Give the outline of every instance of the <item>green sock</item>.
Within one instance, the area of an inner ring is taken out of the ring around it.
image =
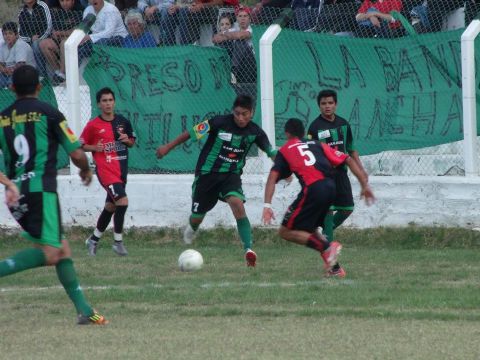
[[[329,212],[326,216],[324,220],[323,229],[323,233],[326,237],[328,242],[332,242],[333,240],[333,229],[334,231],[333,222],[333,217],[334,219],[333,213]]]
[[[191,227],[194,231],[197,231],[200,225],[199,223],[193,223],[192,221],[192,217],[189,218],[189,223]]]
[[[252,235],[251,226],[249,221],[247,217],[235,220],[237,221],[237,227],[240,237],[241,240],[243,244],[244,250],[251,249],[252,243]]]
[[[46,259],[43,250],[36,248],[30,248],[21,251],[6,259],[0,262],[0,277],[9,275],[29,269],[46,265]]]
[[[70,258],[64,258],[59,261],[56,265],[57,276],[58,276],[60,282],[63,286],[70,299],[72,300],[76,309],[77,313],[89,316],[93,315],[94,311],[91,306],[87,303],[82,290],[78,282],[72,259]]]
[[[351,214],[351,211],[337,211],[333,217],[333,230],[340,226]]]

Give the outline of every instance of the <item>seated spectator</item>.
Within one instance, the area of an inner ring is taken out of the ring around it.
[[[293,0],[291,6],[294,11],[294,17],[292,23],[289,27],[296,30],[305,31],[314,28],[316,24],[319,13],[320,0]]]
[[[251,16],[250,18],[251,11],[249,8],[240,6],[235,11],[237,21],[232,28],[222,33],[215,34],[212,40],[214,44],[224,44],[226,47],[229,42],[231,45],[232,71],[237,83],[256,83],[257,77],[257,69],[252,39]]]
[[[125,23],[127,27],[129,33],[123,40],[123,44],[122,44],[124,48],[139,48],[156,47],[157,45],[155,39],[151,33],[145,30],[145,22],[143,18],[142,14],[137,11],[129,11],[125,17]]]
[[[464,6],[464,0],[445,0],[441,1],[437,0],[427,0],[428,15],[428,19],[430,26],[430,31],[437,32],[442,30],[443,23],[445,18],[447,14],[459,8]]]
[[[200,37],[200,28],[201,24],[215,24],[218,16],[218,6],[234,6],[238,5],[238,0],[199,0],[191,3],[190,0],[181,0],[171,7],[167,10],[171,15],[178,14],[178,22],[180,34],[180,44],[192,44],[198,41]]]
[[[65,57],[64,44],[68,37],[82,20],[82,12],[74,9],[74,0],[60,0],[61,8],[52,8],[51,10],[53,31],[49,38],[41,40],[40,45],[40,49],[50,68],[53,73],[51,76],[53,84],[57,85],[65,81]]]
[[[61,8],[61,1],[63,0],[45,0],[44,2],[47,4],[51,11],[56,8]],[[80,0],[74,0],[74,4],[72,10],[81,11],[83,11],[88,3],[88,1],[85,1],[85,6],[83,2]]]
[[[7,22],[2,27],[2,33],[4,41],[0,46],[0,87],[3,88],[10,86],[13,72],[16,68],[25,65],[29,65],[36,66],[36,64],[32,49],[29,44],[19,38],[17,24],[13,22]]]
[[[82,40],[78,49],[79,55],[79,62],[92,54],[93,50],[92,44],[112,46],[122,46],[123,40],[128,34],[128,32],[125,27],[120,11],[112,4],[104,0],[89,0],[90,5],[84,10],[83,17],[84,18],[91,14],[96,15],[96,19],[90,30],[90,34],[86,35]]]
[[[364,0],[360,7],[356,16],[356,20],[358,24],[358,31],[357,35],[361,37],[395,37],[401,35],[401,23],[390,14],[391,11],[401,12],[402,8],[402,0]]]
[[[38,0],[23,0],[23,6],[18,16],[19,24],[19,35],[22,40],[26,42],[32,47],[39,71],[45,76],[46,72],[45,60],[42,55],[39,45],[40,45],[40,41],[50,36],[52,28],[52,22],[50,10],[45,2]]]
[[[176,44],[175,33],[178,20],[173,12],[169,12],[169,9],[175,4],[175,0],[138,0],[138,8],[144,15],[144,17],[148,24],[155,24],[159,26],[160,38],[160,42],[164,45],[170,46]]]

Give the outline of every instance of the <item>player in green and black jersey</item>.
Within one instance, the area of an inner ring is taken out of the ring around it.
[[[308,138],[318,140],[327,144],[333,148],[344,153],[348,153],[356,163],[367,179],[369,178],[361,163],[358,152],[355,149],[351,128],[347,120],[337,115],[336,116],[337,100],[337,93],[333,90],[323,90],[318,93],[317,100],[321,113],[311,124],[308,130]],[[328,215],[325,218],[324,224],[320,224],[323,228],[324,233],[330,242],[334,240],[333,234],[335,229],[343,223],[351,214],[354,208],[354,204],[351,185],[348,175],[346,166],[343,165],[336,170],[335,178],[336,190],[336,197]],[[336,265],[328,274],[335,276],[345,276],[345,270]]]
[[[86,156],[73,132],[69,128],[63,114],[48,104],[37,99],[40,89],[38,70],[31,66],[25,65],[15,69],[12,78],[12,87],[16,94],[16,101],[0,113],[0,148],[4,155],[6,174],[20,190],[18,202],[9,204],[9,209],[13,216],[25,231],[23,235],[33,242],[34,247],[23,250],[0,262],[0,277],[5,276],[36,267],[54,265],[59,279],[76,308],[79,324],[106,324],[107,322],[103,316],[96,313],[87,302],[77,279],[68,242],[63,239],[60,208],[58,199],[56,175],[58,146],[62,146],[69,155],[75,165],[80,168],[80,176],[85,185],[90,185],[92,176]]]
[[[245,198],[242,188],[241,176],[248,152],[254,143],[269,156],[273,159],[276,153],[272,147],[265,132],[256,124],[251,121],[253,116],[253,101],[251,97],[244,95],[239,95],[234,101],[232,114],[221,116],[217,116],[196,125],[190,131],[186,131],[169,143],[158,147],[156,153],[158,158],[162,158],[174,148],[190,139],[197,140],[208,134],[208,137],[200,153],[196,167],[193,186],[192,204],[190,220],[184,232],[184,242],[188,244],[192,242],[195,232],[199,227],[207,212],[214,208],[219,199],[228,203],[237,222],[237,226],[245,251],[245,257],[248,266],[256,266],[256,255],[251,248],[252,244],[251,227],[244,206]]]

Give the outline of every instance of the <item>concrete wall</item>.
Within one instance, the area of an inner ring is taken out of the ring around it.
[[[480,226],[480,178],[450,177],[370,177],[371,185],[377,197],[376,205],[367,208],[357,197],[357,208],[346,224],[348,226],[363,228],[385,226],[404,226],[411,224],[434,226],[464,227],[471,228]],[[185,224],[190,212],[190,199],[193,176],[185,175],[130,175],[127,188],[130,204],[127,213],[126,226],[170,226],[179,227]],[[106,194],[96,181],[88,188],[84,187],[76,177],[59,176],[59,188],[64,224],[70,225],[94,226],[98,215],[101,210]],[[264,177],[257,175],[244,175],[244,190],[247,196],[246,208],[251,222],[254,226],[260,225],[261,213],[263,206]],[[299,189],[298,182],[297,181],[285,188],[279,185],[273,202],[273,207],[279,223],[288,205],[295,197]],[[235,222],[226,204],[220,203],[206,218],[204,227],[212,227],[216,225],[233,226]],[[0,206],[0,227],[16,226],[5,206]],[[354,194],[360,193],[357,184],[353,179]]]

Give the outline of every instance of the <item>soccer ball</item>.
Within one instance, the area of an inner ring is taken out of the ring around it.
[[[203,258],[200,252],[192,249],[187,249],[181,253],[178,259],[178,265],[181,271],[188,272],[199,270],[203,264]]]

